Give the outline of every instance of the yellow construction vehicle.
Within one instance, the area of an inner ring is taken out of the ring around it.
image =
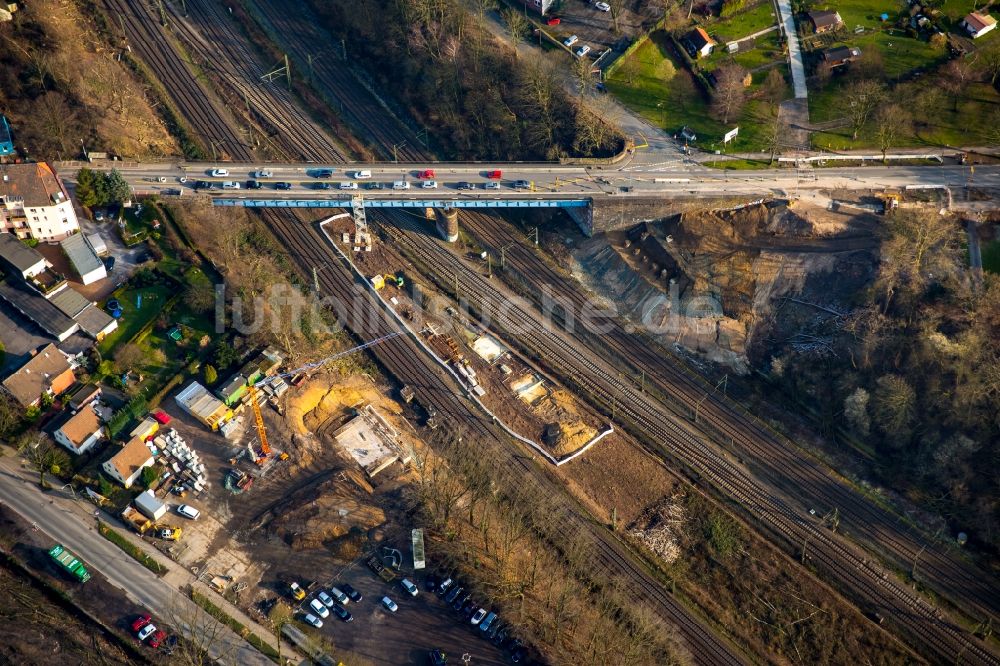
[[[255,458],[254,462],[259,465],[263,465],[266,461],[267,457],[271,454],[271,449],[267,440],[266,431],[257,397],[257,392],[254,384],[249,384],[249,394],[252,408],[254,415],[259,438],[261,455]]]

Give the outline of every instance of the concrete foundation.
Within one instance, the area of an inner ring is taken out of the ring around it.
[[[758,198],[751,195],[744,196],[712,197],[608,197],[591,200],[591,205],[587,207],[565,209],[586,236],[591,236],[596,233],[630,227],[640,222],[661,219],[688,211],[718,208],[731,208]]]

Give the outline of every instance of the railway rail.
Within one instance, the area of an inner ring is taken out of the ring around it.
[[[545,469],[529,461],[520,448],[460,397],[457,385],[451,384],[409,338],[394,338],[371,352],[398,379],[414,387],[421,403],[435,405],[441,414],[470,429],[484,442],[494,445],[489,448],[498,459],[497,469],[519,483],[536,483],[541,495],[552,498],[564,535],[587,534],[594,551],[595,571],[620,584],[631,596],[648,603],[677,630],[679,641],[695,662],[705,664],[745,664],[739,650],[711,630],[665,590],[604,527],[596,524],[566,495],[561,485],[549,477]],[[204,139],[226,148],[226,158],[250,162],[255,158],[252,150],[233,127],[239,124],[234,117],[227,114],[184,65],[157,20],[150,20],[149,6],[130,0],[106,0],[107,6],[119,17],[130,46],[165,86],[173,102]],[[288,250],[303,275],[314,266],[331,264],[337,268],[319,273],[321,289],[343,301],[357,296],[358,285],[311,225],[292,211],[263,211],[262,220]],[[392,331],[392,322],[384,315],[369,317],[352,317],[347,326],[361,338],[370,339]],[[290,151],[300,151],[305,158],[321,160],[339,157],[330,146],[324,147],[289,133],[281,137]],[[352,307],[345,310],[355,315]]]
[[[616,416],[648,439],[658,443],[659,452],[682,462],[702,479],[738,503],[739,510],[750,515],[754,523],[789,544],[804,544],[810,560],[864,606],[892,619],[928,655],[937,660],[951,661],[960,653],[969,662],[998,665],[1000,658],[944,615],[875,560],[846,539],[803,517],[809,515],[781,492],[768,487],[741,464],[718,452],[698,431],[684,423],[659,402],[622,377],[617,366],[596,355],[581,352],[579,341],[561,329],[547,329],[531,305],[497,288],[488,278],[471,269],[413,216],[372,211],[368,219],[447,290],[457,275],[462,298],[491,322],[502,336],[515,339],[532,356],[607,407],[615,405]],[[515,336],[505,335],[509,331],[517,331]]]
[[[688,420],[697,414],[698,422],[706,424],[712,439],[726,447],[798,501],[803,511],[813,507],[824,513],[837,509],[841,529],[906,571],[918,561],[922,581],[976,619],[1000,615],[1000,589],[995,578],[953,552],[949,552],[898,517],[851,488],[821,462],[789,440],[769,429],[744,409],[717,393],[704,379],[692,375],[673,355],[644,334],[626,331],[616,317],[595,317],[595,327],[601,331],[599,336],[582,327],[575,327],[574,337],[607,360],[624,365],[632,377],[645,376],[644,388],[656,389],[677,416]],[[533,285],[547,285],[581,312],[590,299],[579,284],[542,259],[509,225],[488,214],[470,213],[462,219],[471,232],[494,253],[504,246],[506,265]]]

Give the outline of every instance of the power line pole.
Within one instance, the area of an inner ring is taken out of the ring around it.
[[[288,55],[284,53],[285,73],[287,78],[288,86],[288,90],[291,91],[292,87],[292,83],[291,74]]]
[[[244,89],[243,94],[246,108],[248,123],[248,131],[249,141],[252,148],[254,144],[253,137],[252,122],[252,118],[248,99],[246,91]]]

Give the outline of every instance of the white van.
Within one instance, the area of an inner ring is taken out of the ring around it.
[[[358,184],[354,182],[346,181],[339,184],[339,189],[344,190],[358,190]]]
[[[354,172],[353,177],[356,179],[368,179],[372,177],[372,174],[370,170],[360,170]]]
[[[349,597],[342,591],[336,587],[331,587],[330,593],[333,597],[338,602],[343,605],[347,605],[350,601]]]
[[[210,176],[215,177],[225,177],[229,175],[229,173],[227,169],[220,168],[210,169]]]
[[[223,189],[240,189],[240,183],[233,181],[225,181],[221,184]]]
[[[407,181],[394,181],[392,187],[393,190],[406,190],[410,189],[410,183]]]
[[[197,520],[200,516],[200,511],[192,506],[184,504],[177,507],[177,512],[181,515],[192,520]]]

